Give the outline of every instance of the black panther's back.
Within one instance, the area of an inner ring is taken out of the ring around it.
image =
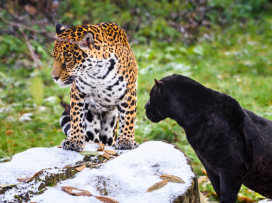
[[[272,198],[272,121],[261,117],[247,110],[244,110],[246,115],[245,120],[245,126],[248,126],[244,130],[246,138],[246,150],[251,162],[249,166],[248,173],[243,182],[243,184],[259,193],[260,193],[267,197]]]

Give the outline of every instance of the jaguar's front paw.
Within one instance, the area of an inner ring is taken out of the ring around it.
[[[84,149],[85,145],[85,140],[84,142],[79,140],[72,140],[68,138],[65,138],[62,142],[61,144],[62,148],[66,150],[81,151]]]
[[[131,139],[124,139],[120,138],[122,139],[118,139],[115,145],[116,149],[120,149],[118,150],[125,149],[133,149],[138,147],[139,145],[135,140]]]

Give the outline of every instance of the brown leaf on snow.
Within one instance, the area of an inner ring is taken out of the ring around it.
[[[105,148],[103,147],[98,149],[96,150],[98,151],[104,151]]]
[[[81,165],[83,166],[75,167],[75,171],[76,169],[79,173],[80,172],[85,168],[87,167],[85,165]]]
[[[159,189],[166,185],[168,182],[168,180],[163,180],[163,181],[156,183],[152,186],[149,188],[148,188],[147,192],[151,192],[155,190]]]
[[[182,179],[176,176],[172,175],[170,175],[164,174],[160,176],[161,179],[166,180],[170,182],[181,183],[185,183]]]
[[[97,199],[103,202],[108,203],[119,203],[119,202],[113,199],[108,197],[96,196]]]
[[[17,180],[21,182],[25,182],[26,183],[30,182],[31,178],[18,178]]]
[[[92,195],[89,191],[76,188],[77,187],[63,186],[55,186],[57,187],[61,187],[62,189],[62,190],[71,195],[80,196],[92,196]],[[80,192],[76,192],[72,190],[82,191]]]
[[[104,151],[105,147],[104,146],[103,148],[104,144],[98,143],[99,145],[99,149],[96,150],[99,151]]]
[[[116,151],[110,150],[105,150],[105,152],[111,155],[116,155],[118,153]]]
[[[42,171],[38,171],[40,172],[35,173],[33,177],[29,178],[22,178],[16,179],[21,182],[26,182],[27,183],[31,181],[38,175],[41,173],[42,173]]]
[[[62,148],[60,145],[56,147],[61,148]]]
[[[111,156],[107,153],[103,153],[103,155],[106,159],[110,159]]]
[[[198,185],[200,185],[204,182],[207,181],[208,177],[206,176],[200,176],[198,179]]]

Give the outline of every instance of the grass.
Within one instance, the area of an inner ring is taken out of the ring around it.
[[[183,129],[178,126],[174,121],[167,119],[157,124],[151,123],[145,116],[144,106],[149,98],[149,92],[154,83],[153,78],[159,79],[175,73],[188,76],[208,87],[227,94],[235,98],[245,108],[272,121],[272,63],[271,59],[272,53],[272,34],[271,30],[272,14],[266,14],[256,19],[252,19],[243,24],[236,23],[223,31],[214,26],[213,30],[219,30],[210,36],[209,40],[202,38],[196,45],[187,47],[178,42],[173,44],[152,41],[150,45],[132,45],[133,50],[138,61],[139,68],[138,91],[138,108],[136,123],[136,140],[141,143],[145,140],[166,140],[179,146],[191,158],[195,170],[198,176],[203,175],[201,163],[188,143]],[[53,83],[50,77],[52,59],[46,62],[46,57],[42,57],[44,75],[38,73],[39,77],[43,79],[44,86],[43,88],[45,100],[39,106],[35,104],[30,93],[30,87],[31,79],[35,72],[33,67],[15,69],[13,65],[15,61],[7,62],[0,65],[0,158],[8,157],[33,147],[48,147],[59,145],[65,136],[61,131],[59,123],[59,118],[63,110],[59,103],[58,95],[63,94],[65,102],[69,102],[69,88],[62,88]],[[206,183],[201,186],[201,190],[208,193],[210,200],[218,200],[213,194],[211,183]],[[258,195],[243,186],[240,193],[254,200],[259,199]],[[25,113],[33,113],[32,120],[24,122],[19,122],[19,118]],[[44,54],[43,46],[41,44],[38,51]],[[6,130],[12,130],[15,132],[9,134]],[[12,60],[8,56],[6,60]]]

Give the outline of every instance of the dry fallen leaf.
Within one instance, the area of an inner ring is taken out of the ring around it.
[[[29,178],[19,178],[17,179],[18,181],[27,183],[30,182],[31,178],[27,177]]]
[[[163,181],[156,183],[152,186],[149,188],[148,188],[147,192],[151,192],[155,190],[159,189],[166,185],[168,182],[168,180],[163,180]]]
[[[79,173],[80,172],[85,168],[87,167],[85,165],[81,165],[83,166],[75,167],[75,171],[76,169]]]
[[[206,176],[200,176],[198,179],[198,185],[200,185],[204,182],[207,181],[208,177]]]
[[[170,175],[164,174],[160,176],[161,179],[166,180],[170,182],[181,183],[185,183],[182,179],[176,176],[172,175]]]
[[[61,148],[61,146],[56,146],[59,148]]]
[[[77,187],[63,186],[55,186],[57,187],[61,187],[62,189],[62,190],[71,195],[80,196],[92,196],[92,195],[89,191],[76,188]],[[72,190],[77,190],[82,192],[76,192]]]
[[[96,151],[104,151],[105,148],[104,147],[103,148],[104,144],[98,143],[99,145],[99,149]]]
[[[201,170],[207,177],[207,173],[205,169],[203,167]]]
[[[8,135],[10,135],[14,133],[14,130],[6,130],[5,134]]]
[[[218,196],[217,193],[213,192],[210,193],[214,196]]]
[[[38,171],[40,172],[35,173],[33,177],[29,178],[22,178],[16,179],[21,182],[26,182],[27,183],[32,181],[35,177],[41,173],[42,173],[42,171]]]
[[[110,203],[119,203],[119,202],[113,199],[108,197],[96,196],[97,199],[103,202]]]
[[[110,155],[107,153],[103,153],[103,155],[106,159],[110,159]]]
[[[98,149],[96,150],[98,151],[104,151],[105,148],[103,147]]]
[[[25,10],[32,15],[35,15],[37,13],[37,9],[36,8],[32,6],[27,4],[27,5],[24,6]]]
[[[105,150],[105,152],[111,155],[116,155],[118,153],[116,151],[110,150]]]

